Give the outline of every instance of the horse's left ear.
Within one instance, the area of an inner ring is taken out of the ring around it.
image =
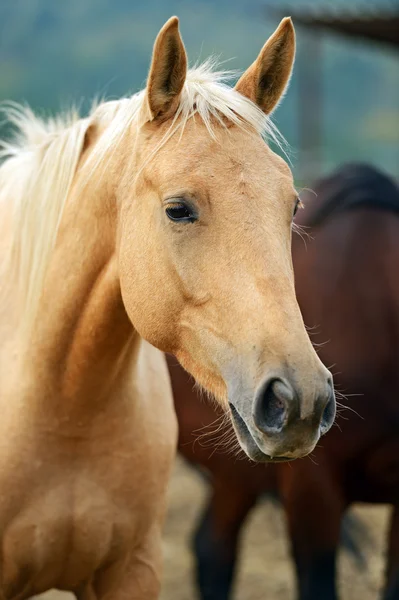
[[[160,118],[165,119],[174,115],[177,109],[187,73],[187,57],[184,45],[179,30],[179,21],[177,17],[171,17],[161,29],[156,39],[154,46],[151,66],[147,83],[147,102],[150,120]]]
[[[295,32],[291,19],[288,17],[282,20],[278,28],[265,44],[256,60],[245,72],[236,84],[236,90],[254,102],[267,114],[271,113],[283,95],[291,75],[295,56]]]

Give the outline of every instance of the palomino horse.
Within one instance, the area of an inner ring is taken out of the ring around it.
[[[189,72],[177,18],[169,19],[156,40],[146,89],[131,98],[99,105],[87,118],[58,119],[44,123],[29,112],[10,108],[10,116],[20,129],[15,143],[5,144],[7,159],[0,169],[1,243],[1,352],[0,573],[0,597],[22,599],[53,587],[72,591],[80,598],[155,599],[160,589],[160,538],[166,487],[176,443],[176,423],[165,359],[160,350],[170,352],[230,411],[238,439],[248,454],[258,460],[297,458],[312,451],[319,438],[332,424],[335,408],[330,375],[316,355],[305,330],[295,296],[290,250],[292,216],[298,201],[288,166],[270,150],[261,135],[274,132],[268,116],[285,90],[293,65],[295,41],[291,19],[285,19],[233,90],[223,82],[223,74],[213,72],[209,64]]]
[[[310,227],[311,238],[304,244],[297,235],[293,245],[297,295],[306,323],[313,327],[314,342],[330,342],[319,347],[320,355],[327,364],[335,363],[336,381],[349,395],[345,402],[350,408],[313,454],[314,460],[305,459],[290,465],[252,465],[244,460],[237,460],[216,446],[224,444],[215,411],[209,404],[199,401],[188,375],[169,357],[171,374],[180,429],[179,450],[190,462],[205,467],[211,476],[211,496],[196,533],[194,544],[197,562],[197,579],[203,600],[225,600],[230,597],[240,531],[246,516],[261,494],[278,492],[285,508],[298,580],[298,599],[303,600],[337,600],[335,566],[342,514],[355,501],[393,504],[393,510],[388,545],[388,559],[384,600],[399,600],[399,292],[399,189],[389,178],[368,166],[349,165],[317,185],[318,201],[308,197],[300,222]],[[200,433],[203,439],[193,443]]]

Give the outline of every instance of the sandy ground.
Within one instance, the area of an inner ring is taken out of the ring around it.
[[[261,502],[250,515],[242,540],[241,562],[235,589],[234,600],[295,600],[294,575],[288,552],[283,511],[270,502]],[[169,492],[170,507],[165,532],[165,573],[162,600],[193,600],[197,598],[192,581],[192,557],[188,548],[190,533],[206,496],[206,489],[201,479],[180,461],[176,466]],[[368,569],[364,572],[360,573],[351,556],[344,552],[340,557],[340,587],[343,600],[378,600],[383,576],[385,539],[389,513],[386,507],[362,506],[355,509],[370,529],[373,545],[368,554]]]
[[[294,600],[294,580],[292,568],[289,558],[285,531],[284,516],[280,509],[268,502],[262,502],[251,514],[243,536],[241,562],[235,590],[234,600]],[[164,585],[161,600],[196,600],[197,596],[192,580],[193,559],[189,550],[189,540],[192,529],[206,496],[207,491],[202,479],[178,459],[169,490],[169,511],[165,531],[164,545],[165,563]],[[368,554],[368,569],[360,573],[352,558],[344,552],[340,556],[340,580],[341,600],[377,600],[382,583],[384,544],[389,511],[386,507],[362,506],[354,509],[369,526],[374,543]],[[57,592],[51,592],[40,597],[41,600],[70,600],[73,596]]]

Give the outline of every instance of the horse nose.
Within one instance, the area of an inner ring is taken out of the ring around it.
[[[291,424],[293,425],[301,419],[301,410],[300,395],[286,378],[270,378],[262,385],[256,396],[254,404],[253,417],[256,426],[263,434],[276,434],[280,433]],[[320,427],[320,435],[324,435],[332,426],[335,416],[335,399],[331,383],[327,381],[323,390],[317,396],[313,406],[313,411],[310,419],[316,427]]]
[[[329,431],[333,424],[335,419],[336,413],[336,401],[333,387],[331,378],[329,378],[327,386],[327,393],[326,395],[327,401],[321,404],[324,406],[322,412],[322,416],[320,426],[320,436],[325,435]]]
[[[298,404],[294,390],[288,381],[278,378],[273,378],[266,381],[261,388],[256,396],[253,416],[255,424],[260,431],[266,434],[281,432],[293,413],[297,413],[299,417]]]

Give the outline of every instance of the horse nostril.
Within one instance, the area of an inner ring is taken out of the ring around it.
[[[294,395],[290,387],[286,383],[279,379],[272,379],[264,385],[257,398],[254,414],[254,420],[257,427],[264,433],[276,433],[281,431],[286,421],[289,410],[289,403],[292,402]]]
[[[332,425],[334,421],[336,412],[336,405],[334,393],[332,392],[326,405],[323,412],[320,426],[320,430],[321,436],[328,432]]]

